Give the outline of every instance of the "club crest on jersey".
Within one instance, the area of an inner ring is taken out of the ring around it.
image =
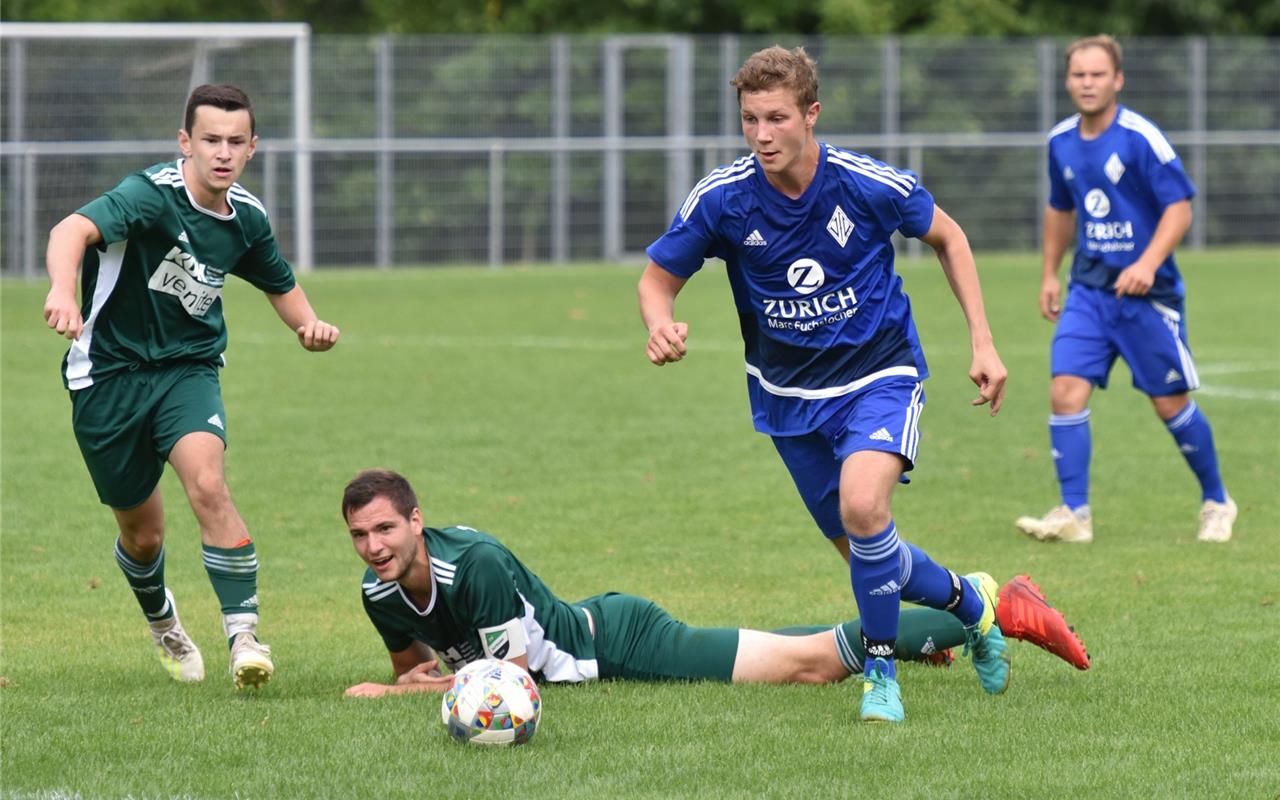
[[[204,316],[220,297],[221,288],[225,282],[225,272],[201,263],[193,256],[174,245],[149,279],[148,289],[177,297],[188,314],[194,317]]]
[[[1117,153],[1113,152],[1104,165],[1104,172],[1113,184],[1118,184],[1125,171],[1125,167]]]
[[[1110,200],[1106,193],[1101,189],[1095,188],[1089,191],[1085,196],[1084,201],[1085,210],[1094,218],[1102,218],[1107,216],[1111,210]]]
[[[826,227],[827,230],[838,243],[844,248],[855,226],[839,205],[837,205]]]
[[[788,282],[796,292],[802,295],[809,295],[821,288],[825,282],[825,274],[820,264],[813,259],[803,258],[794,262],[788,267],[787,274]]]

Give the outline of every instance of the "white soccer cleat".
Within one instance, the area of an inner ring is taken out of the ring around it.
[[[1091,514],[1078,514],[1065,505],[1059,505],[1040,518],[1024,516],[1017,519],[1014,524],[1025,533],[1040,541],[1060,541],[1074,543],[1089,543],[1093,538]]]
[[[1200,525],[1197,539],[1201,541],[1210,542],[1225,542],[1231,539],[1233,531],[1233,525],[1238,513],[1238,506],[1228,495],[1225,502],[1221,503],[1211,500],[1204,501],[1200,515]]]
[[[270,647],[259,642],[252,633],[243,632],[236,635],[231,646],[231,657],[230,670],[237,689],[242,689],[248,686],[261,687],[271,679],[275,668],[270,657]]]
[[[201,654],[198,648],[185,631],[179,620],[172,592],[166,588],[165,593],[168,601],[174,612],[174,617],[150,625],[151,634],[158,649],[161,663],[173,679],[182,682],[198,682],[204,679],[204,666]]]

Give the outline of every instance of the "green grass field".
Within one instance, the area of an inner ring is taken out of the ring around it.
[[[258,293],[237,280],[226,287],[231,342],[222,381],[230,421],[229,483],[258,544],[264,639],[273,646],[279,672],[261,693],[235,694],[226,673],[217,606],[201,564],[197,529],[172,474],[163,483],[169,514],[167,573],[189,631],[203,647],[210,677],[197,686],[171,683],[156,662],[142,617],[112,558],[113,521],[97,501],[70,431],[69,406],[57,374],[64,343],[42,325],[43,283],[4,282],[2,305],[0,795],[11,798],[613,797],[1280,797],[1280,452],[1280,251],[1227,250],[1181,256],[1189,286],[1191,339],[1205,387],[1197,398],[1213,422],[1226,480],[1241,509],[1234,540],[1220,547],[1195,541],[1199,493],[1193,477],[1122,365],[1093,403],[1095,542],[1087,547],[1030,543],[1010,521],[1057,503],[1046,434],[1048,325],[1037,314],[1038,257],[989,256],[982,263],[989,315],[1011,376],[1005,410],[995,419],[969,405],[967,338],[961,315],[934,261],[902,265],[932,369],[919,468],[897,495],[896,517],[903,535],[958,571],[1031,572],[1082,633],[1095,664],[1083,674],[1030,645],[1014,643],[1013,684],[1003,697],[984,696],[964,659],[950,669],[902,668],[907,724],[894,728],[856,724],[858,684],[794,687],[606,683],[544,689],[543,726],[527,748],[469,749],[447,739],[435,695],[364,701],[342,698],[345,686],[389,676],[389,660],[360,606],[360,565],[339,515],[340,488],[357,469],[379,465],[403,471],[419,488],[429,524],[465,523],[497,534],[569,601],[610,589],[649,595],[691,624],[767,627],[836,621],[855,614],[844,565],[814,529],[769,441],[751,431],[736,323],[722,267],[710,266],[685,289],[678,315],[691,324],[690,358],[659,370],[646,362],[633,292],[638,269],[607,267],[322,272],[303,281],[317,308],[344,331],[331,354],[304,353]]]

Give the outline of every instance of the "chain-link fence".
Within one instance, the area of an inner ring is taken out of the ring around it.
[[[803,44],[819,63],[823,106],[818,138],[916,170],[942,206],[960,221],[976,249],[1037,249],[1047,186],[1044,157],[1046,131],[1073,110],[1063,87],[1063,39],[792,38],[684,35],[500,37],[299,36],[293,29],[272,40],[238,37],[229,29],[168,28],[165,37],[24,37],[22,25],[6,24],[0,39],[5,123],[0,175],[3,273],[39,274],[47,231],[59,218],[116,183],[125,173],[173,156],[182,105],[190,86],[206,81],[239,83],[254,97],[262,146],[241,182],[265,201],[285,253],[301,267],[630,260],[663,231],[684,196],[704,172],[745,152],[730,77],[747,55],[763,46]],[[1126,39],[1124,102],[1165,129],[1199,189],[1190,246],[1280,242],[1280,40],[1257,38]]]

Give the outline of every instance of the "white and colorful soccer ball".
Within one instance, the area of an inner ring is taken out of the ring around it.
[[[511,662],[494,659],[483,659],[469,664],[454,675],[453,683],[444,695],[441,709],[442,719],[450,735],[457,740],[477,744],[523,744],[533,737],[540,719],[542,703],[537,687],[528,672]]]

